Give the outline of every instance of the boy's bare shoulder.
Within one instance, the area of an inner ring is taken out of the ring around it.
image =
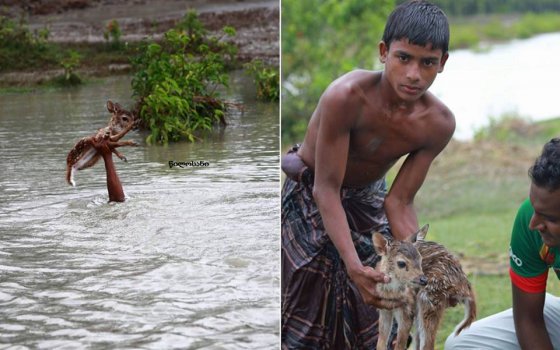
[[[431,100],[432,109],[435,114],[440,117],[441,117],[442,121],[448,122],[452,122],[454,125],[455,119],[453,112],[440,100],[434,95],[432,93],[428,93]]]
[[[429,92],[427,92],[426,95],[428,106],[428,110],[432,121],[433,121],[432,126],[436,132],[441,133],[442,136],[448,135],[451,137],[456,127],[456,123],[454,115],[450,109],[440,100],[436,96]]]
[[[321,98],[339,104],[353,104],[363,97],[366,91],[376,84],[376,81],[381,78],[381,72],[358,69],[356,69],[345,74],[336,79],[330,84]]]
[[[378,71],[373,71],[360,69],[356,69],[345,74],[341,76],[335,80],[330,84],[329,88],[351,87],[356,88],[363,88],[368,86],[372,84],[381,78],[382,72]]]

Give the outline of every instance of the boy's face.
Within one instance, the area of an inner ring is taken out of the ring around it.
[[[550,247],[560,247],[560,190],[550,191],[548,189],[539,187],[531,183],[530,194],[530,200],[534,209],[534,213],[530,221],[529,226],[530,230],[538,230],[545,244]]]
[[[405,101],[414,101],[421,97],[428,89],[435,79],[437,74],[443,71],[448,54],[443,55],[441,49],[432,49],[430,44],[424,47],[408,43],[408,39],[400,39],[392,42],[389,49],[383,41],[379,43],[380,60],[385,66],[385,74],[392,87],[398,96]]]

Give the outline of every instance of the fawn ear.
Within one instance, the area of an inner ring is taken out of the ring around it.
[[[425,238],[427,234],[429,228],[429,224],[426,224],[418,231],[413,235],[413,241],[420,240],[425,240]]]
[[[388,244],[389,244],[387,239],[379,232],[374,232],[372,238],[375,250],[379,255],[383,255],[387,254]]]
[[[115,106],[112,101],[108,100],[107,103],[107,108],[110,113],[115,113]]]

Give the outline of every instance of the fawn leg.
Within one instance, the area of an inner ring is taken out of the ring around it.
[[[116,150],[116,148],[112,148],[112,152],[120,159],[125,162],[127,162],[127,159],[123,154]]]
[[[387,344],[389,336],[391,331],[393,318],[392,315],[392,311],[382,310],[380,308],[379,312],[378,335],[377,347],[375,348],[378,350],[387,350]]]
[[[419,319],[419,323],[418,332],[423,331],[419,334],[420,342],[418,348],[422,350],[433,350],[435,346],[435,342],[437,330],[441,319],[443,315],[445,308],[442,304],[439,304],[437,308],[428,310],[423,310],[423,312],[418,315]]]
[[[117,147],[128,146],[139,146],[136,142],[129,140],[125,141],[114,141],[116,142],[109,141],[108,144],[112,152],[123,161],[127,162],[127,160],[125,156],[121,153],[116,150]]]
[[[400,307],[402,307],[404,303],[402,299],[388,299],[384,298],[386,299],[378,299],[374,305],[376,308],[380,309],[384,309],[391,310]]]
[[[117,141],[119,140],[134,127],[134,123],[131,123],[119,133],[115,135],[109,137],[110,141]]]
[[[398,325],[398,329],[395,350],[406,350],[409,334],[412,327],[414,315],[414,311],[409,307],[404,307],[394,311],[395,315]]]
[[[138,144],[136,142],[129,140],[125,141],[111,141],[108,143],[111,148],[115,148],[125,146],[138,146]]]

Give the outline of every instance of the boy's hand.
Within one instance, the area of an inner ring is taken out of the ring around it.
[[[102,138],[98,140],[94,138],[92,145],[101,155],[111,154],[112,150],[109,144],[109,139],[107,138]]]
[[[391,309],[402,306],[405,303],[400,299],[386,299],[381,297],[377,291],[376,288],[377,283],[386,283],[390,282],[390,278],[383,273],[375,270],[371,267],[367,266],[362,266],[348,271],[350,277],[358,289],[365,303],[380,308],[387,309]]]

